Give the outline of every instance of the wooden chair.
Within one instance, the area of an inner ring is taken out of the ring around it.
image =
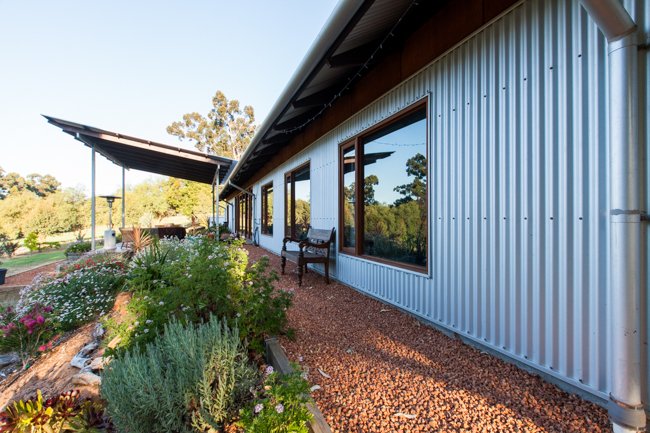
[[[134,241],[133,228],[129,228],[123,227],[119,229],[121,233],[122,237],[122,248],[126,248],[131,247]]]
[[[329,275],[330,247],[334,239],[334,227],[330,230],[324,229],[315,229],[310,227],[307,234],[306,239],[302,240],[286,237],[283,240],[283,245],[281,255],[281,262],[282,274],[284,274],[287,259],[297,264],[298,268],[299,286],[302,286],[302,277],[308,263],[320,263],[324,264],[325,272],[325,280],[328,285],[330,281]],[[288,242],[298,243],[299,251],[289,251],[286,247]]]

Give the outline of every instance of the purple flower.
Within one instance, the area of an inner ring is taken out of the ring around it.
[[[263,404],[259,403],[260,404],[256,404],[254,408],[254,412],[255,414],[260,413],[263,409]]]
[[[38,317],[37,315],[36,322],[39,324],[43,324],[45,322],[45,318],[41,315],[39,315]]]
[[[269,375],[274,372],[274,370],[272,366],[267,366],[265,370],[265,374],[268,375]]]
[[[284,407],[281,403],[275,406],[276,413],[280,414],[284,412]]]

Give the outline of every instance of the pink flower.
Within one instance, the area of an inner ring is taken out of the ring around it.
[[[39,315],[38,317],[37,315],[36,322],[39,324],[43,324],[45,322],[45,318],[41,315]]]
[[[38,351],[43,352],[47,350],[47,346],[46,345],[42,345],[38,347]]]
[[[54,310],[53,309],[51,306],[47,306],[43,308],[43,311],[46,313],[50,313]]]

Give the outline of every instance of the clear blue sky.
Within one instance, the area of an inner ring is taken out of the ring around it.
[[[262,122],[336,5],[336,0],[177,1],[123,0],[99,1],[22,1],[0,0],[0,167],[9,172],[51,174],[63,183],[63,187],[82,186],[90,193],[90,150],[48,123],[40,114],[44,114],[164,143],[178,144],[177,139],[165,133],[166,126],[188,112],[195,111],[204,114],[211,108],[211,98],[217,89],[247,105],[254,105],[258,125]],[[121,169],[97,156],[97,194],[113,193],[121,185]],[[152,176],[143,172],[127,171],[127,184],[134,184]]]

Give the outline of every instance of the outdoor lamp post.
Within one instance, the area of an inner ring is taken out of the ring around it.
[[[112,208],[113,202],[117,199],[122,199],[118,196],[105,195],[107,196],[98,196],[107,200],[109,210],[108,229],[104,233],[104,249],[116,249],[116,236],[115,232],[112,228]]]

